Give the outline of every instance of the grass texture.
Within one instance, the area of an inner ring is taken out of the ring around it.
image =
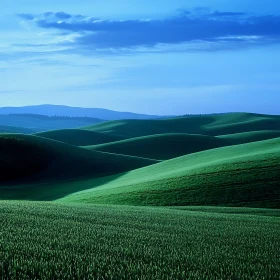
[[[269,210],[262,210],[262,214],[256,215],[252,209],[243,210],[242,214],[237,214],[231,209],[224,209],[224,213],[207,212],[202,209],[182,210],[142,207],[68,205],[49,203],[9,202],[1,201],[0,206],[0,218],[1,222],[0,235],[0,278],[7,279],[150,279],[280,279],[280,240],[279,236],[280,226],[279,212],[274,211],[273,216]]]

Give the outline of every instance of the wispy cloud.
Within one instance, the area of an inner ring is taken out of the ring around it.
[[[40,15],[24,14],[19,15],[23,20],[34,24],[38,27],[45,29],[59,31],[63,33],[61,36],[64,40],[55,42],[56,44],[72,46],[74,48],[85,49],[93,51],[100,50],[135,50],[166,51],[170,46],[170,49],[191,50],[208,50],[231,49],[255,45],[260,45],[276,43],[280,43],[280,16],[276,15],[259,16],[240,12],[231,12],[211,11],[202,8],[191,11],[184,11],[176,16],[159,20],[140,19],[136,20],[104,20],[92,17],[88,17],[80,15],[72,15],[62,12],[55,13],[51,12],[44,13]]]

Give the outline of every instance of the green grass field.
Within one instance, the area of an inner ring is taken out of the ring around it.
[[[280,275],[280,240],[279,235],[280,227],[279,210],[269,211],[263,209],[260,215],[255,215],[254,211],[243,209],[242,214],[236,214],[234,209],[224,209],[226,213],[207,212],[200,209],[188,211],[188,208],[181,210],[163,208],[107,206],[93,206],[46,203],[8,202],[2,201],[0,205],[0,217],[1,221],[0,236],[0,278],[5,279],[279,279]]]
[[[0,135],[0,279],[212,279],[280,279],[280,116],[274,116],[238,113],[220,115],[190,116],[160,120],[130,120],[106,122],[76,129],[60,129],[29,135],[9,133]]]

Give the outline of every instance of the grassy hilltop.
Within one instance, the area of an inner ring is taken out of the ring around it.
[[[98,145],[118,141],[131,139],[133,141],[137,138],[145,136],[150,137],[154,137],[157,135],[162,137],[166,134],[186,134],[206,136],[216,136],[224,140],[229,140],[225,145],[234,144],[238,144],[280,137],[280,116],[275,116],[240,113],[233,113],[229,114],[193,116],[189,116],[165,119],[147,120],[126,120],[110,121],[83,127],[73,130],[60,130],[43,133],[38,135],[44,137],[79,146],[85,146]],[[168,150],[172,150],[171,146]]]
[[[121,137],[129,138],[166,133],[182,133],[195,134],[210,135],[212,136],[264,130],[279,130],[280,124],[280,116],[273,116],[252,114],[240,113],[233,113],[229,114],[197,116],[193,117],[188,116],[184,117],[159,120],[127,120],[106,122],[86,127],[84,129],[97,132],[100,132]]]

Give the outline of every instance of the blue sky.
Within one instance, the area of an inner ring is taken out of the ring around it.
[[[0,35],[0,106],[18,106],[38,104],[60,104],[85,107],[99,107],[117,110],[157,114],[180,114],[242,111],[279,114],[280,88],[280,5],[279,0],[187,0],[152,0],[79,0],[59,0],[53,1],[17,0],[9,1],[1,0]]]

